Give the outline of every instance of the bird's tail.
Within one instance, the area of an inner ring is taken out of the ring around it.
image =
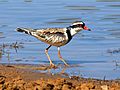
[[[19,32],[26,33],[24,34],[34,35],[35,34],[35,30],[28,28],[17,28],[16,30]]]

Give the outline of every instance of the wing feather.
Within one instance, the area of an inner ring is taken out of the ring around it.
[[[50,29],[37,30],[36,33],[36,37],[42,41],[54,46],[61,46],[65,45],[67,41],[66,42],[66,37],[64,33],[64,30],[59,28],[60,29],[56,28],[48,28]]]

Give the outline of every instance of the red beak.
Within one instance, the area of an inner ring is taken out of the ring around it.
[[[90,29],[86,26],[84,26],[83,29],[86,30],[91,31],[91,29]]]

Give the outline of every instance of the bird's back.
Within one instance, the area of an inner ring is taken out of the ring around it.
[[[24,33],[29,34],[44,42],[51,45],[55,46],[59,46],[57,47],[62,46],[68,43],[68,39],[66,31],[66,28],[48,28],[40,29],[36,29],[32,30],[34,29],[24,28],[18,28],[17,31],[22,32],[26,32]]]

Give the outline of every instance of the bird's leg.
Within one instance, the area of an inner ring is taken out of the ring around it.
[[[45,52],[50,63],[51,68],[52,67],[56,67],[55,66],[52,62],[52,60],[51,60],[49,55],[48,54],[48,50],[51,46],[51,45],[45,49]]]
[[[58,46],[58,57],[61,58],[59,59],[63,61],[66,66],[69,66],[62,57],[60,52],[60,48]]]

